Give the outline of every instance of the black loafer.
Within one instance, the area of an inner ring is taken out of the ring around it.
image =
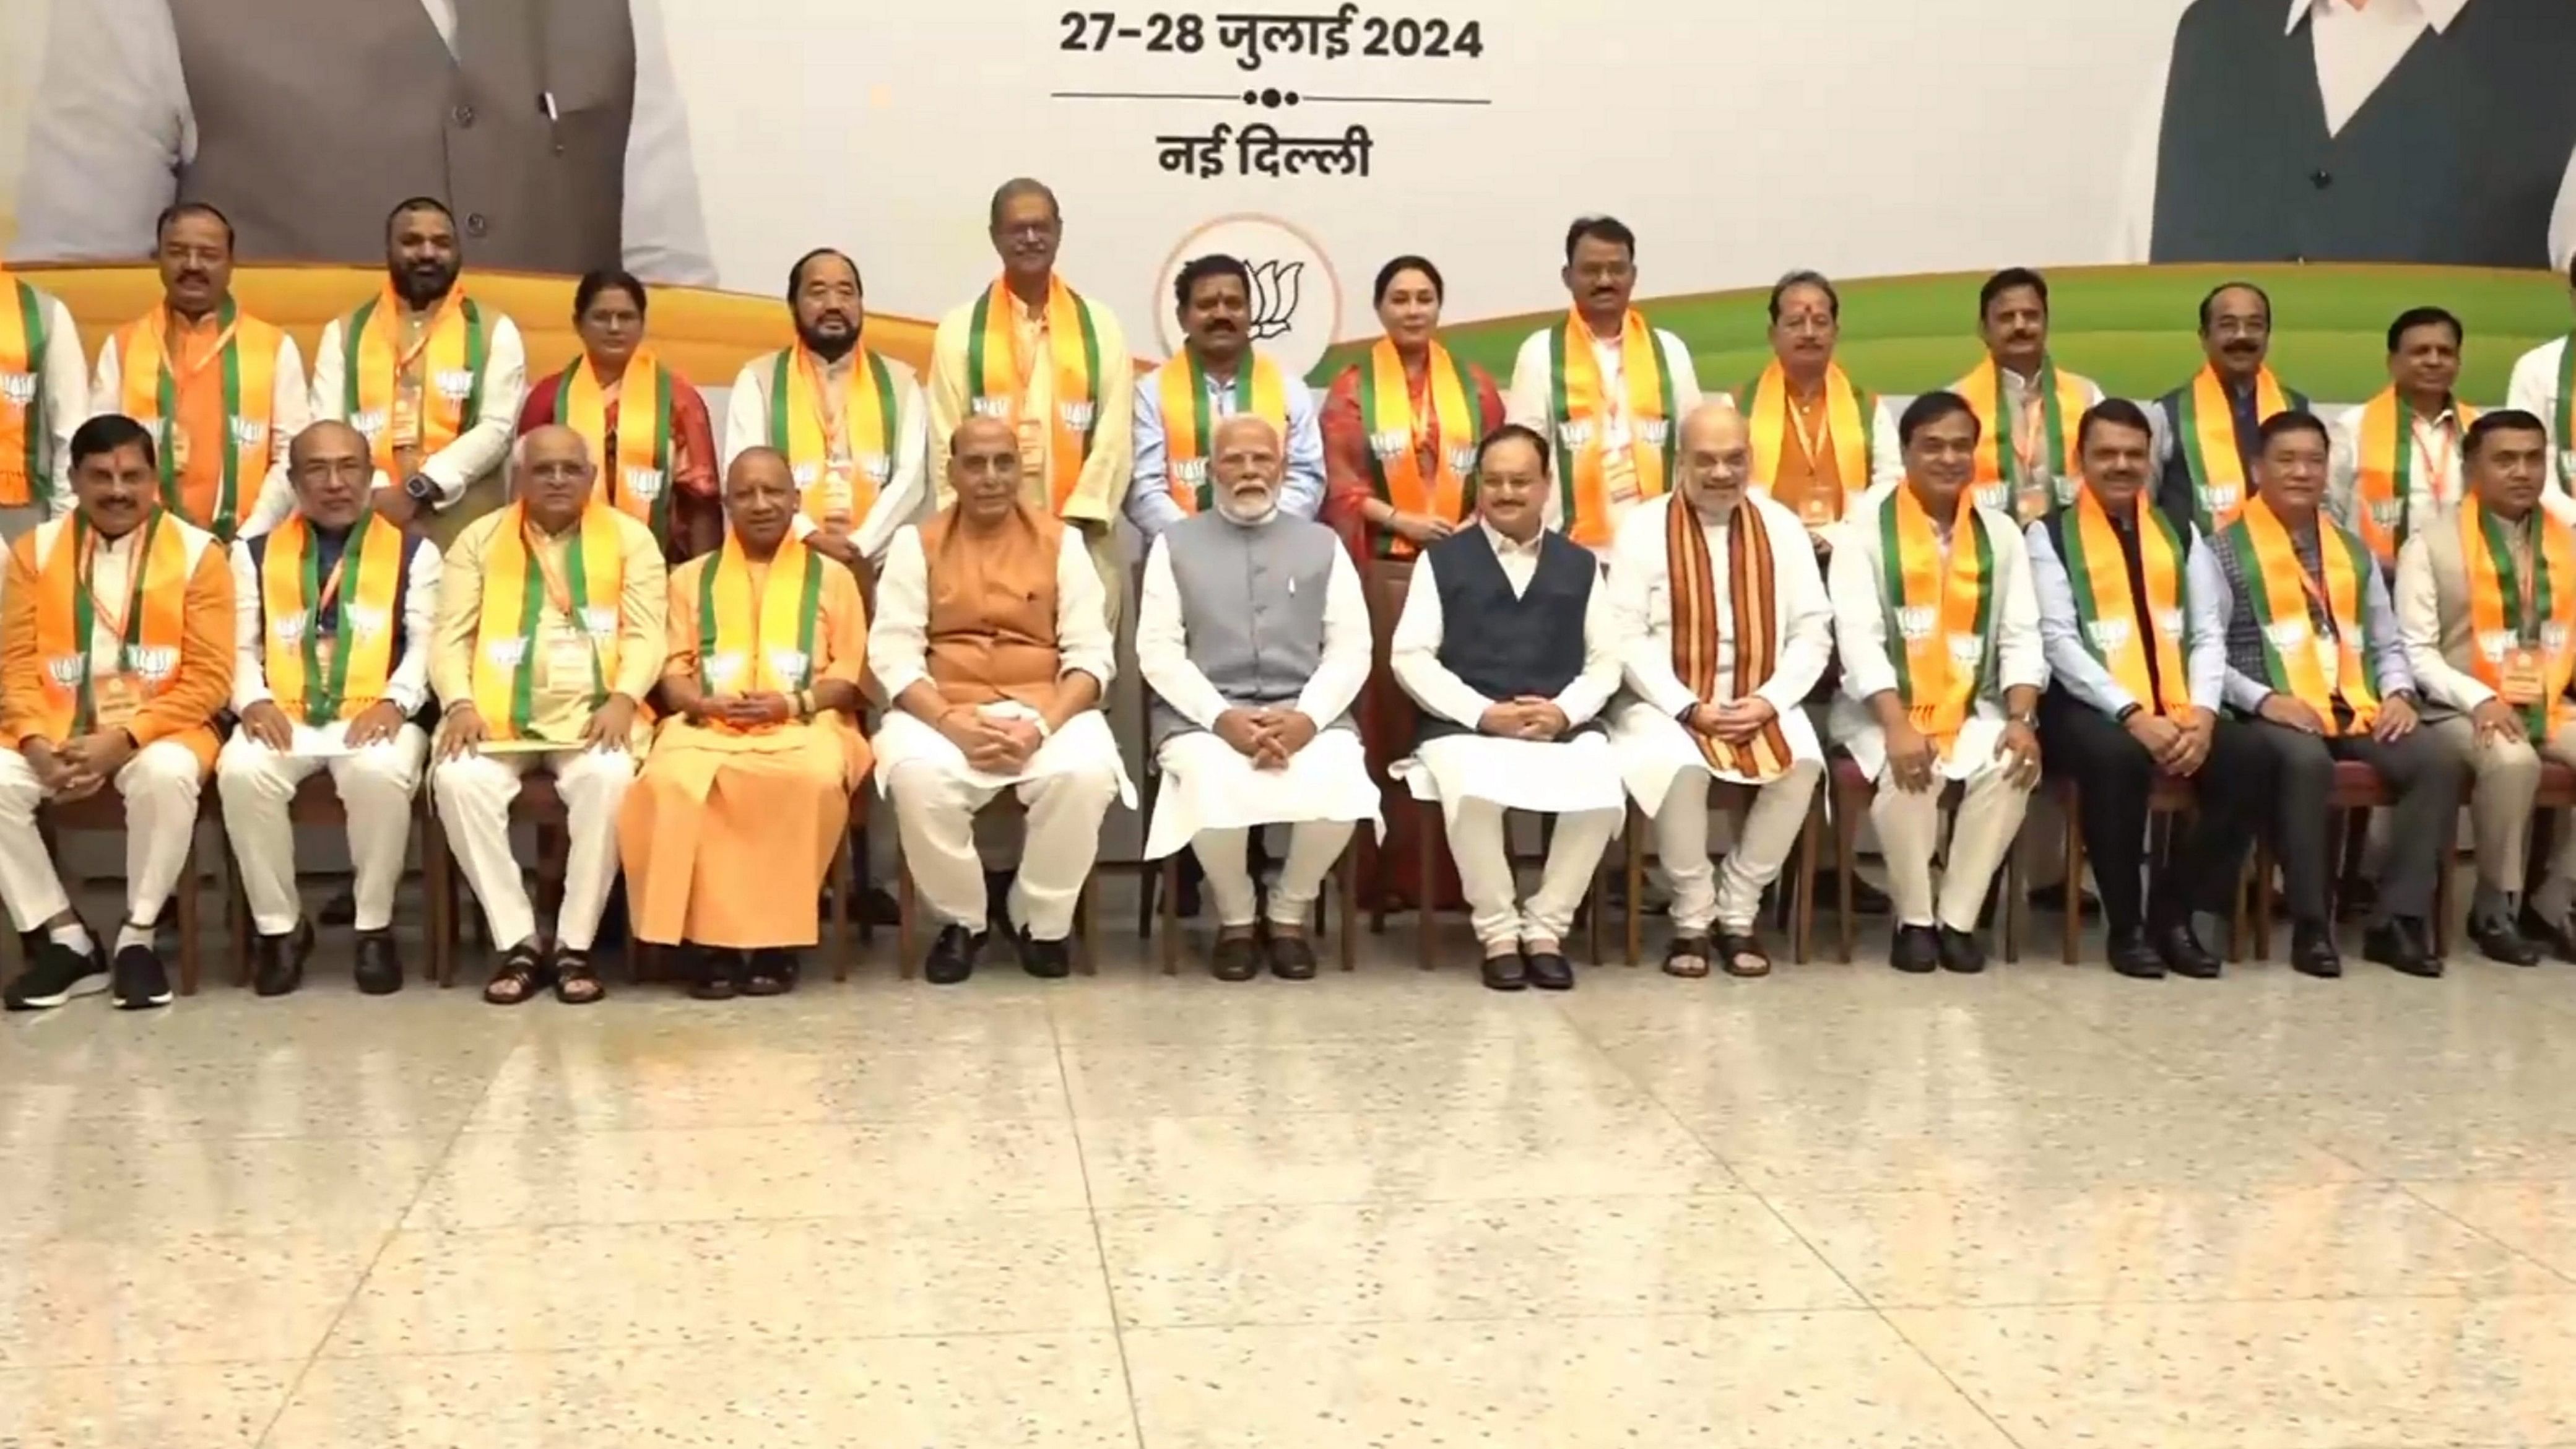
[[[1987,963],[1986,953],[1974,933],[1958,930],[1944,925],[1938,928],[1937,949],[1940,967],[1950,972],[1968,974],[1983,972]]]
[[[2330,929],[2322,922],[2303,922],[2294,924],[2290,963],[2298,973],[2321,979],[2338,978],[2342,973],[2340,957]]]
[[[1568,959],[1559,952],[1530,952],[1525,955],[1525,974],[1529,985],[1542,990],[1563,991],[1572,989],[1574,985],[1574,972]]]
[[[354,980],[359,992],[377,996],[393,994],[401,990],[406,974],[392,933],[388,929],[358,933],[355,944]]]
[[[1515,992],[1522,990],[1528,984],[1527,965],[1519,951],[1515,950],[1504,954],[1487,956],[1482,963],[1482,977],[1484,985],[1493,990]]]
[[[1939,933],[1931,926],[1899,925],[1895,932],[1890,945],[1889,963],[1894,969],[1911,974],[1925,974],[1936,970],[1940,963]]]
[[[2533,967],[2540,963],[2543,953],[2540,945],[2524,935],[2510,920],[2492,920],[2485,922],[2472,922],[2469,931],[2471,938],[2488,959],[2518,967]]]
[[[2406,922],[2392,919],[2371,927],[2365,934],[2364,955],[2366,960],[2385,965],[2400,973],[2421,978],[2436,978],[2444,974],[2443,962],[2409,929]]]
[[[2163,927],[2153,933],[2155,946],[2166,968],[2173,974],[2194,979],[2215,979],[2221,974],[2225,962],[2202,945],[2187,917],[2180,921]]]
[[[1023,926],[1014,936],[1023,969],[1029,976],[1044,979],[1060,979],[1069,976],[1071,971],[1071,953],[1069,939],[1042,940],[1032,937]]]
[[[2166,973],[2166,963],[2162,955],[2149,942],[2143,930],[2134,929],[2113,934],[2107,945],[2108,960],[2115,972],[2125,977],[2144,980],[2161,979]]]
[[[2542,944],[2550,955],[2562,962],[2576,964],[2576,917],[2552,922],[2526,903],[2521,914],[2520,931],[2528,939]]]
[[[1260,973],[1263,963],[1262,945],[1257,937],[1250,935],[1220,936],[1212,949],[1210,959],[1210,973],[1216,980],[1228,982],[1243,982],[1252,980]]]
[[[970,978],[986,941],[985,933],[973,932],[953,923],[942,927],[926,955],[923,968],[924,979],[932,985],[951,985],[964,982]]]
[[[254,944],[255,975],[253,988],[259,997],[274,997],[291,993],[300,987],[306,964],[314,948],[315,932],[311,921],[299,919],[295,927],[284,935],[259,935]]]
[[[1279,979],[1297,981],[1313,980],[1317,973],[1318,959],[1311,941],[1304,935],[1279,932],[1271,935],[1267,944],[1267,956],[1271,973]]]

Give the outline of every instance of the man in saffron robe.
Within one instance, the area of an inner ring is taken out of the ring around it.
[[[872,754],[857,728],[867,629],[855,575],[791,535],[799,497],[786,455],[762,445],[737,454],[725,476],[728,539],[719,551],[685,563],[670,575],[669,654],[661,680],[668,717],[622,809],[619,830],[638,940],[697,948],[693,993],[706,1000],[791,989],[799,966],[793,952],[816,942],[816,895],[847,831],[849,793],[866,774]]]

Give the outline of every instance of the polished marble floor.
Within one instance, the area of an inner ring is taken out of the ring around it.
[[[0,1446],[622,1449],[651,1445],[944,1449],[1589,1449],[1735,1445],[2227,1449],[2576,1445],[2576,967],[2516,971],[2463,961],[2434,983],[2360,964],[2340,983],[2241,966],[2222,982],[2141,984],[2051,963],[1916,980],[1875,965],[1788,967],[1766,983],[1685,982],[1609,967],[1565,997],[1488,995],[1466,971],[1414,972],[1390,936],[1351,978],[1238,986],[1157,977],[1135,956],[1095,980],[1040,984],[999,970],[952,991],[875,980],[711,1007],[631,989],[600,1009],[487,1009],[462,989],[367,1001],[329,978],[280,1003],[219,987],[162,1015],[118,1016],[97,1000],[0,1024]]]

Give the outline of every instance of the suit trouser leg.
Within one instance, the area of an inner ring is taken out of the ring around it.
[[[1871,821],[1876,830],[1889,880],[1897,925],[1927,927],[1936,923],[1931,861],[1940,844],[1941,804],[1945,782],[1937,777],[1922,791],[1908,791],[1897,786],[1891,770],[1883,770],[1870,806]]]
[[[2109,934],[2114,938],[2136,932],[2143,924],[2141,869],[2155,764],[2147,749],[2121,725],[2089,705],[2052,691],[2042,702],[2043,756],[2057,771],[2075,780],[2080,791],[2079,826],[2098,890]]]
[[[2334,744],[2337,755],[2367,761],[2397,793],[2388,832],[2389,845],[2378,877],[2375,922],[2395,918],[2430,921],[2438,878],[2449,859],[2456,832],[2457,812],[2470,765],[2450,740],[2421,728],[2391,744],[2367,737],[2339,738]]]
[[[2274,801],[2268,820],[2271,850],[2280,870],[2285,899],[2292,922],[2321,926],[2326,922],[2329,876],[2337,863],[2326,860],[2328,802],[2332,791],[2335,757],[2324,738],[2266,720],[2250,719],[2244,722],[2245,733],[2268,758]]]
[[[31,767],[17,750],[0,748],[0,897],[4,897],[17,931],[31,931],[69,911],[71,905],[35,820],[46,793]]]
[[[1248,856],[1251,829],[1201,829],[1191,841],[1191,853],[1197,860],[1220,929],[1247,930],[1255,924],[1259,907],[1257,887],[1249,871]]]
[[[2017,835],[2031,792],[2028,786],[2014,783],[2010,776],[2011,760],[1982,760],[1964,783],[1963,793],[1952,827],[1938,905],[1940,923],[1958,932],[1974,932],[1994,877]]]
[[[2482,731],[2467,717],[2457,716],[2423,728],[2468,763],[2469,801],[2479,889],[2472,916],[2510,915],[2522,892],[2531,816],[2541,773],[2541,754],[2521,737],[2500,740]]]
[[[1749,934],[1759,917],[1761,893],[1777,878],[1802,829],[1824,768],[1821,760],[1797,760],[1783,775],[1760,786],[1739,838],[1719,868],[1715,899],[1716,920],[1722,930]]]
[[[2260,826],[2271,783],[2265,775],[2268,759],[2261,744],[2241,722],[2221,716],[2213,728],[2210,750],[2194,780],[2194,816],[2175,846],[2166,871],[2150,893],[2148,913],[2151,925],[2180,921],[2193,911],[2231,917],[2252,836]]]
[[[2550,920],[2562,919],[2576,895],[2576,821],[2562,812],[2550,861],[2543,880],[2528,885],[2533,906]],[[2551,760],[2576,769],[2576,723],[2562,725],[2541,747],[2541,752]]]
[[[232,843],[255,930],[263,936],[282,936],[294,930],[303,913],[296,887],[296,864],[290,805],[302,781],[323,767],[319,758],[276,751],[238,730],[219,752],[216,775],[226,829]]]

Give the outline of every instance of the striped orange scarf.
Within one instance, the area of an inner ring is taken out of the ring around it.
[[[1668,505],[1666,531],[1672,617],[1673,664],[1677,678],[1703,702],[1745,699],[1767,683],[1777,668],[1780,648],[1775,567],[1768,525],[1751,499],[1739,499],[1728,519],[1729,595],[1725,614],[1718,613],[1712,562],[1698,510],[1678,495]],[[1787,772],[1793,759],[1777,715],[1748,741],[1724,741],[1692,729],[1691,736],[1713,771],[1766,782]],[[1729,678],[1719,679],[1718,644],[1722,628],[1730,632],[1734,648]]]

